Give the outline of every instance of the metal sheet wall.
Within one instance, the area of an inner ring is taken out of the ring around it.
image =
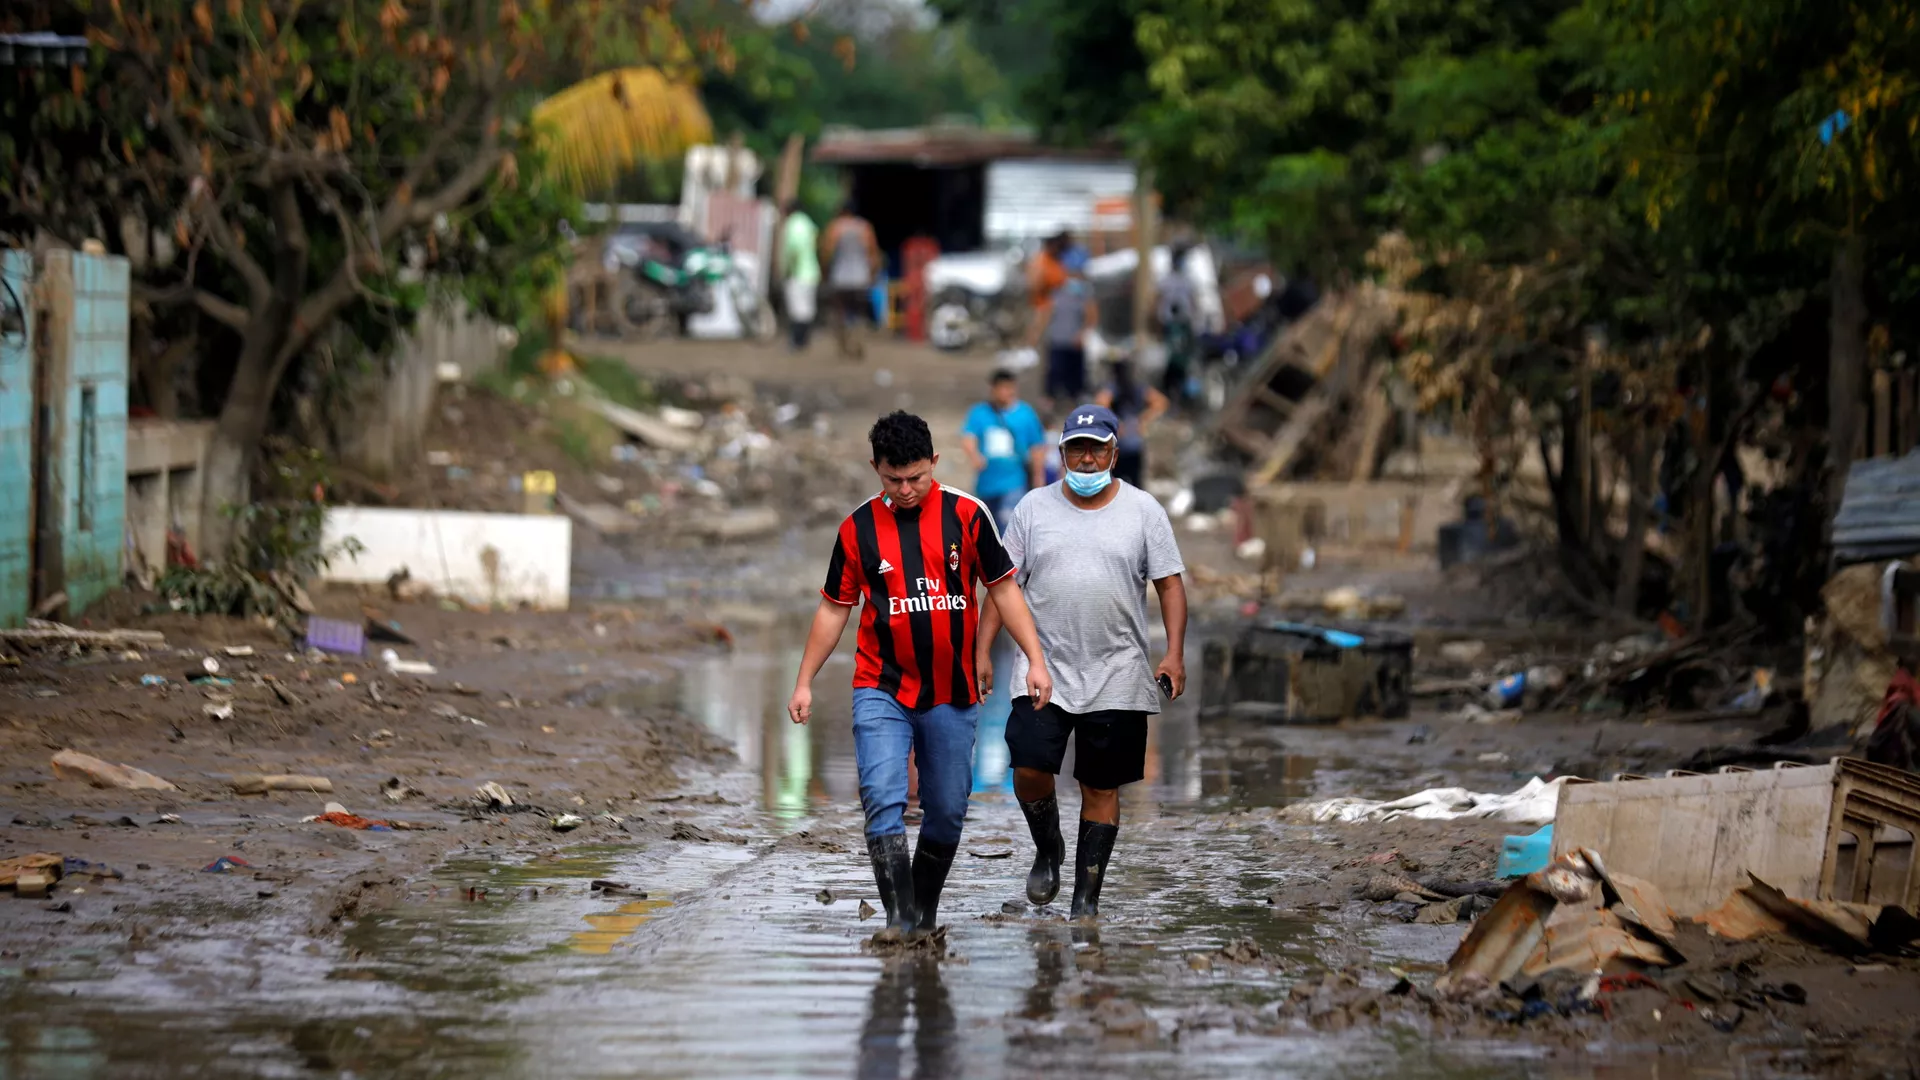
[[[1135,189],[1136,171],[1132,163],[1034,160],[997,161],[987,167],[985,231],[989,245],[1024,244],[1041,239],[1064,227],[1083,234],[1093,226],[1095,201],[1105,198],[1130,196]]]

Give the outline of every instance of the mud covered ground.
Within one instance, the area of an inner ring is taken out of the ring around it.
[[[394,649],[437,666],[434,676],[392,676],[375,660],[317,661],[249,623],[103,612],[100,618],[166,632],[167,650],[27,653],[0,673],[0,858],[43,850],[111,867],[120,877],[70,877],[47,901],[0,897],[0,1076],[1394,1076],[1912,1076],[1920,969],[1910,957],[1834,955],[1787,941],[1735,946],[1690,935],[1685,969],[1607,985],[1590,1003],[1556,985],[1459,1004],[1430,991],[1466,926],[1380,892],[1378,879],[1464,883],[1490,879],[1502,834],[1532,830],[1485,822],[1300,825],[1284,807],[1337,794],[1389,799],[1436,785],[1509,792],[1533,776],[1659,772],[1706,748],[1750,741],[1751,724],[1663,724],[1601,715],[1531,716],[1515,724],[1477,724],[1424,709],[1408,720],[1303,728],[1198,718],[1185,701],[1154,721],[1146,781],[1124,792],[1122,835],[1099,926],[1075,926],[1020,899],[1028,842],[1006,781],[1003,695],[983,706],[968,834],[942,909],[944,956],[873,956],[862,904],[877,906],[862,847],[846,704],[847,646],[820,679],[819,722],[796,729],[781,716],[825,539],[808,512],[775,536],[741,544],[668,545],[581,535],[572,613],[472,613],[378,601],[418,644]],[[944,438],[989,362],[878,348],[864,367],[756,350],[735,373],[834,417],[824,438],[854,455],[867,416],[895,405],[923,409]],[[1470,634],[1499,651],[1592,628],[1532,624],[1481,577],[1444,577],[1418,559],[1330,551],[1298,590],[1357,583],[1403,595],[1426,675],[1438,640]],[[105,792],[51,775],[51,755],[67,747],[160,774],[179,792]],[[240,772],[325,775],[334,793],[234,796],[227,780]],[[1181,535],[1190,567],[1219,583],[1245,576],[1221,535]],[[723,353],[670,347],[631,358],[661,378],[694,379]],[[1199,635],[1231,632],[1242,597],[1222,585],[1200,590]],[[366,832],[302,820],[331,802],[410,828]],[[538,809],[510,814],[472,801],[489,781]],[[362,597],[325,594],[325,613],[357,617]],[[210,654],[233,686],[190,685]],[[863,493],[853,469],[835,481],[849,505]],[[202,869],[223,855],[249,864],[218,874]],[[561,812],[586,824],[556,833]]]

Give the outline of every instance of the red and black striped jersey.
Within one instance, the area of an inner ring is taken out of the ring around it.
[[[993,585],[1016,571],[1002,544],[989,510],[974,496],[935,484],[917,508],[902,511],[881,495],[871,498],[841,523],[822,593],[828,600],[850,607],[865,597],[857,637],[857,661],[853,686],[883,689],[909,708],[920,710],[943,704],[970,705],[977,701],[975,648],[978,620],[975,583]]]

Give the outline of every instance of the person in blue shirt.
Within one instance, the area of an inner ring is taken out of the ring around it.
[[[1037,411],[1019,399],[1017,378],[1012,371],[998,370],[991,376],[989,400],[975,405],[968,414],[961,433],[963,449],[978,474],[974,493],[987,505],[998,528],[1003,532],[1015,506],[1029,489],[1043,486],[1048,455],[1045,431]]]

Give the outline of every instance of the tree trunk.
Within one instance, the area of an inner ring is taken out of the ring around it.
[[[1629,616],[1637,614],[1641,579],[1644,570],[1645,538],[1648,522],[1648,506],[1654,484],[1652,440],[1643,423],[1634,417],[1627,423],[1629,466],[1626,530],[1618,558],[1619,575],[1615,589],[1614,606]]]
[[[1830,282],[1831,304],[1828,385],[1829,409],[1829,488],[1831,509],[1837,513],[1861,431],[1862,401],[1866,377],[1866,354],[1863,244],[1858,234],[1848,233],[1835,250]]]
[[[269,421],[276,380],[270,377],[271,355],[265,342],[250,340],[241,357],[208,446],[203,467],[203,495],[201,507],[201,557],[211,562],[229,559],[234,538],[232,508],[246,505],[250,500],[250,480]]]

